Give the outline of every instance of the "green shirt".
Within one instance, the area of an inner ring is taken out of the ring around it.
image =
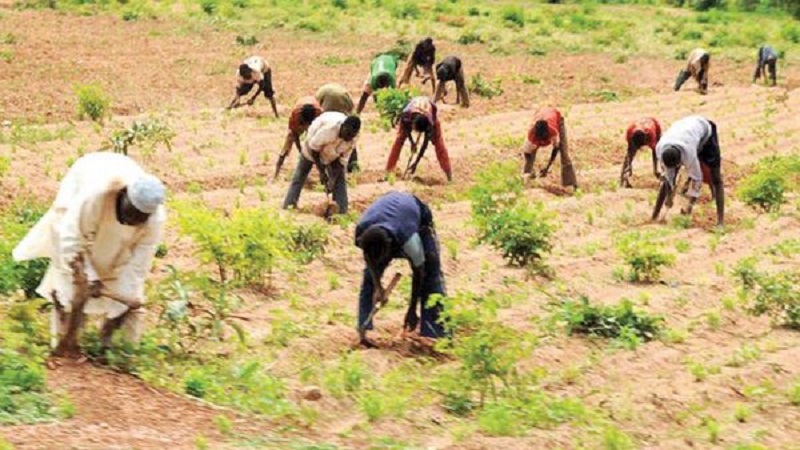
[[[372,90],[377,90],[377,79],[380,74],[387,73],[390,78],[390,87],[394,88],[396,84],[396,79],[397,59],[392,55],[385,54],[387,55],[381,55],[375,58],[371,63],[370,74],[368,82],[369,85]]]

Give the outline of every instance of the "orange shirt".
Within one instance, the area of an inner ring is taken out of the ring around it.
[[[540,147],[550,145],[559,135],[559,131],[561,119],[561,114],[557,109],[550,107],[546,107],[539,110],[535,114],[528,133],[528,140],[533,146]],[[541,120],[547,121],[549,135],[547,139],[540,140],[535,137],[534,129],[536,123]]]
[[[645,145],[654,150],[661,135],[661,128],[659,122],[653,118],[643,118],[633,121],[628,127],[626,135],[627,142],[630,144],[632,139],[633,134],[637,131],[643,131],[647,137]]]
[[[289,117],[289,130],[299,136],[307,130],[311,123],[306,124],[302,124],[300,116],[302,109],[305,105],[313,105],[315,109],[315,117],[319,116],[322,112],[321,108],[314,96],[307,96],[299,99],[295,105]]]

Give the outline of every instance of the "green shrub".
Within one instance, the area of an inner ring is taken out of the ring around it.
[[[793,406],[800,406],[800,380],[793,384],[790,388],[787,393],[788,398],[790,402]]]
[[[202,11],[208,15],[214,15],[217,11],[219,6],[217,0],[200,0],[200,4]]]
[[[173,208],[177,213],[177,221],[183,233],[191,236],[197,247],[197,254],[204,263],[215,263],[220,282],[225,283],[229,281],[253,285],[262,285],[265,275],[269,275],[268,285],[271,281],[272,272],[279,262],[288,262],[287,240],[284,233],[292,226],[284,217],[273,211],[257,209],[236,209],[227,215],[196,202],[175,204]]]
[[[20,289],[24,291],[26,296],[30,298],[36,296],[35,292],[48,266],[48,261],[44,259],[38,259],[30,261],[18,262],[13,261],[11,254],[13,249],[23,238],[44,213],[46,209],[42,206],[28,201],[20,201],[10,207],[4,215],[0,216],[0,295],[8,294]]]
[[[751,314],[757,316],[767,315],[777,322],[794,329],[800,329],[800,272],[795,270],[782,271],[772,274],[758,270],[756,266],[756,260],[752,258],[746,258],[738,262],[733,272],[738,278],[744,296],[754,296],[747,310]]]
[[[634,282],[653,282],[659,279],[663,267],[669,267],[674,265],[676,259],[674,255],[662,251],[663,245],[656,241],[654,236],[637,232],[633,232],[625,235],[620,238],[617,243],[617,247],[629,269],[627,273],[628,280]]]
[[[525,16],[524,11],[521,7],[517,6],[512,6],[510,5],[503,8],[501,12],[502,18],[506,23],[520,28],[524,26],[525,22]]]
[[[38,422],[53,418],[57,412],[47,391],[45,361],[48,355],[48,336],[46,322],[39,311],[44,302],[12,297],[8,302],[0,303],[0,425]]]
[[[324,254],[329,235],[329,230],[326,225],[318,223],[313,223],[309,225],[301,225],[293,228],[288,231],[288,250],[295,260],[301,264],[308,264],[320,256]]]
[[[495,163],[477,175],[476,183],[469,191],[473,222],[478,230],[478,239],[502,251],[504,257],[512,264],[526,266],[542,259],[552,248],[551,240],[555,229],[553,215],[545,211],[541,201],[533,204],[522,200],[523,185],[514,163]]]
[[[552,239],[555,228],[553,221],[553,214],[546,212],[542,202],[531,203],[519,202],[511,208],[502,210],[498,213],[490,216],[485,230],[481,233],[480,240],[489,244],[502,251],[504,257],[511,265],[526,266],[535,261],[540,260],[552,249]]]
[[[345,10],[349,7],[346,0],[331,0],[331,5],[338,9]]]
[[[75,90],[78,101],[78,115],[81,120],[87,117],[96,122],[102,122],[106,115],[110,104],[110,100],[99,85],[92,84],[86,85],[79,85]]]
[[[421,11],[419,7],[416,2],[410,1],[405,1],[396,5],[392,10],[392,14],[395,18],[402,19],[417,19],[421,15]]]
[[[257,38],[253,35],[248,35],[244,36],[240,35],[236,35],[236,42],[238,45],[245,46],[251,46],[255,45],[259,42]]]
[[[800,43],[800,27],[796,24],[790,23],[786,23],[781,29],[781,36],[785,39],[795,44]]]
[[[135,21],[139,19],[141,14],[139,11],[131,9],[124,11],[122,15],[122,19],[125,21]]]
[[[376,106],[385,126],[393,126],[395,122],[401,114],[404,108],[413,95],[411,90],[405,88],[399,89],[395,89],[389,88],[378,91],[377,95]]]
[[[796,191],[800,180],[800,155],[790,155],[792,156],[770,157],[759,161],[754,172],[740,183],[737,193],[740,199],[749,205],[759,207],[767,211],[778,211],[785,199],[785,193]]]
[[[616,306],[598,306],[590,304],[589,299],[585,296],[576,301],[565,301],[561,306],[561,310],[556,317],[565,323],[568,334],[578,333],[607,338],[622,338],[626,333],[644,341],[649,341],[656,338],[663,326],[663,318],[635,311],[631,301],[624,299]]]
[[[471,77],[469,85],[469,90],[479,96],[491,99],[491,98],[502,95],[503,91],[500,80],[498,79],[493,82],[490,82],[484,79],[480,73]]]
[[[127,155],[130,148],[135,145],[141,147],[141,151],[142,157],[147,158],[152,157],[155,152],[156,145],[162,144],[166,147],[168,151],[172,151],[171,142],[176,134],[172,129],[169,124],[157,118],[149,118],[147,119],[134,121],[130,127],[113,131],[109,139],[111,149],[115,152]]]
[[[475,43],[483,43],[486,41],[481,34],[475,31],[469,30],[471,31],[466,31],[458,37],[457,42],[462,45],[467,45]]]
[[[388,49],[384,51],[378,52],[373,56],[376,57],[383,55],[391,55],[395,57],[398,61],[404,60],[412,53],[414,48],[412,42],[402,38],[400,38]]]

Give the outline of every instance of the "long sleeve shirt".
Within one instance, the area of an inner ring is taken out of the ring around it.
[[[759,49],[758,58],[758,63],[759,67],[764,66],[767,62],[774,61],[778,60],[778,55],[774,48],[768,45],[764,45]]]
[[[55,201],[49,210],[14,250],[13,255],[17,261],[45,257],[52,261],[37,291],[42,297],[59,301],[69,313],[74,294],[73,277],[71,265],[79,255],[83,255],[87,274],[90,280],[99,279],[110,291],[123,296],[144,300],[145,282],[166,217],[165,209],[161,205],[143,225],[131,226],[118,223],[116,212],[116,203],[119,192],[145,172],[128,157],[113,153],[100,152],[85,155],[73,165],[64,178]],[[88,314],[105,315],[111,319],[128,311],[126,306],[105,297],[89,299],[83,310]]]
[[[351,152],[355,148],[357,139],[346,141],[339,136],[341,127],[347,117],[344,113],[330,111],[322,113],[319,117],[316,118],[307,131],[307,138],[302,152],[304,157],[311,162],[315,161],[313,153],[318,152],[323,164],[328,165],[338,159],[344,165],[346,165]]]
[[[688,178],[692,181],[689,193],[690,197],[699,198],[703,179],[703,173],[698,155],[712,134],[712,128],[710,123],[706,118],[694,115],[686,117],[675,122],[662,136],[656,147],[657,159],[663,163],[663,153],[666,148],[675,147],[680,151],[681,163],[675,167],[666,169],[666,175],[669,180],[674,180],[678,169],[682,165],[686,167]]]

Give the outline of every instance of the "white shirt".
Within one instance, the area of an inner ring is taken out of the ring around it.
[[[350,154],[356,145],[356,139],[349,141],[345,141],[339,137],[341,126],[347,117],[344,113],[334,111],[324,112],[313,121],[307,132],[307,138],[302,152],[304,157],[310,161],[314,161],[313,152],[319,152],[322,163],[328,165],[338,159],[340,160],[342,164],[346,164]]]
[[[259,56],[251,56],[243,61],[243,64],[247,65],[253,71],[250,79],[245,79],[239,74],[238,69],[236,73],[240,83],[248,83],[259,82],[264,79],[264,75],[270,68],[268,62],[263,58]]]
[[[69,170],[63,180],[53,205],[12,252],[16,261],[43,257],[50,258],[50,265],[37,291],[44,298],[53,299],[53,294],[69,313],[74,293],[73,276],[70,264],[80,254],[87,256],[86,269],[89,280],[101,280],[105,287],[116,294],[144,301],[144,286],[166,217],[163,205],[141,226],[120,225],[116,216],[116,201],[119,191],[145,173],[133,160],[120,154],[99,152],[89,154],[79,159]],[[91,298],[85,305],[84,313],[116,318],[128,310],[125,305],[107,298]]]
[[[702,185],[703,177],[702,169],[697,155],[711,136],[712,130],[711,125],[708,120],[703,117],[695,115],[686,117],[673,123],[667,131],[663,134],[656,147],[656,153],[659,160],[663,163],[662,155],[665,149],[669,147],[677,147],[681,154],[681,162],[677,167],[666,169],[666,176],[672,181],[681,165],[686,167],[689,179],[693,181],[688,195],[696,198],[700,196],[700,189]]]

